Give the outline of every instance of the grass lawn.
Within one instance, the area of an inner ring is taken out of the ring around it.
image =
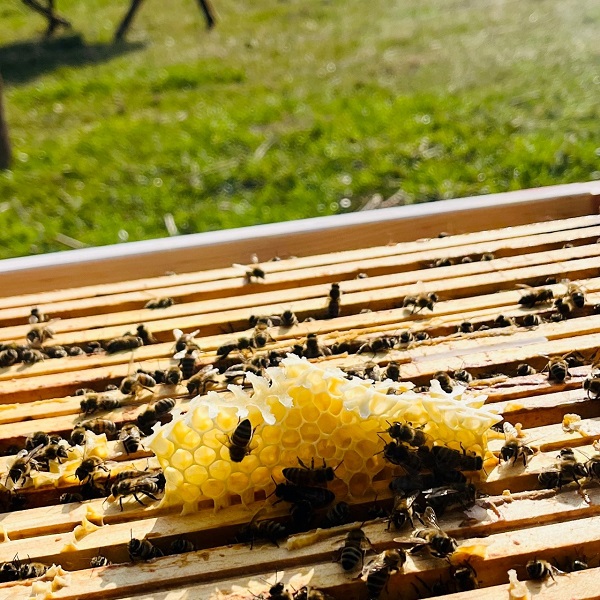
[[[90,246],[166,236],[165,215],[171,215],[180,234],[358,210],[376,194],[403,204],[600,178],[600,2],[596,0],[289,0],[213,0],[220,18],[217,27],[208,33],[195,0],[146,0],[124,44],[111,45],[113,31],[129,5],[129,0],[57,0],[58,10],[74,22],[74,32],[45,45],[38,40],[46,23],[17,0],[4,0],[0,9],[0,63],[15,159],[13,170],[0,174],[0,258],[65,249],[63,235]]]

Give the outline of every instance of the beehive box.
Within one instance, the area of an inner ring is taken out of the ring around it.
[[[466,369],[475,377],[464,397],[487,397],[482,410],[491,410],[512,424],[522,423],[525,441],[540,450],[524,466],[486,464],[486,472],[474,481],[482,496],[479,509],[447,511],[440,520],[441,528],[455,538],[476,571],[481,590],[456,593],[447,561],[424,554],[411,555],[401,572],[392,575],[380,598],[417,598],[445,592],[447,598],[509,598],[507,570],[515,569],[520,579],[527,579],[525,564],[533,558],[549,560],[563,570],[572,558],[588,559],[590,569],[525,585],[535,598],[597,598],[600,548],[597,482],[585,480],[583,491],[572,483],[559,490],[541,488],[537,475],[555,464],[561,448],[573,448],[582,462],[596,453],[592,443],[600,437],[600,401],[591,399],[582,386],[597,358],[599,324],[600,189],[592,184],[579,184],[308,221],[7,261],[0,270],[0,342],[24,343],[31,326],[27,321],[32,306],[54,318],[52,343],[70,346],[110,340],[145,324],[157,340],[131,352],[97,353],[10,366],[0,369],[0,438],[2,483],[12,487],[6,474],[28,434],[40,430],[67,436],[81,419],[79,388],[103,389],[142,368],[151,371],[175,365],[173,329],[197,333],[198,367],[214,364],[219,346],[252,333],[249,315],[277,315],[292,309],[301,323],[288,328],[272,325],[265,351],[286,352],[315,333],[322,348],[349,339],[363,343],[408,331],[428,333],[428,338],[379,351],[332,353],[309,360],[318,369],[360,369],[375,363],[383,369],[391,360],[400,364],[400,389],[428,385],[436,372]],[[257,468],[270,464],[269,476],[299,455],[308,460],[312,443],[317,457],[323,448],[298,424],[298,438],[279,454],[278,411],[269,431],[257,430],[255,444],[236,472],[238,488],[201,487],[208,481],[227,481],[234,471],[228,465],[227,436],[217,434],[210,454],[188,439],[193,459],[182,457],[181,471],[201,465],[208,473],[187,506],[143,497],[145,508],[126,496],[124,505],[103,498],[60,505],[59,495],[79,490],[73,477],[16,487],[24,506],[10,512],[14,497],[2,494],[0,560],[60,564],[69,574],[49,585],[31,580],[0,584],[0,598],[210,598],[217,588],[225,594],[235,586],[277,578],[315,571],[309,584],[337,598],[368,598],[365,583],[353,573],[348,576],[332,558],[349,528],[336,528],[292,548],[282,539],[279,547],[260,539],[251,544],[233,544],[236,534],[266,505],[262,517],[284,521],[289,507],[273,503],[265,471],[256,486],[250,485]],[[331,487],[339,500],[346,499],[373,546],[366,559],[398,545],[385,519],[367,520],[368,510],[375,503],[389,509],[391,469],[380,467],[380,448],[364,444],[359,472],[375,469],[377,473],[353,486],[341,476]],[[555,310],[551,301],[528,310],[519,304],[525,285],[550,287],[556,296],[567,294],[566,280],[582,286],[587,304],[557,323],[548,318]],[[183,421],[192,397],[184,386],[157,385],[123,406],[102,415],[119,425],[130,422],[154,399],[172,396]],[[156,440],[129,456],[113,438],[106,447],[109,471],[134,468],[155,473],[160,467],[150,447],[158,448]],[[126,549],[131,538],[147,539],[166,553],[173,539],[193,541],[196,551],[131,563]],[[525,363],[542,372],[550,358],[575,351],[584,357],[562,384],[549,379],[546,372],[516,377],[517,364]],[[405,297],[433,293],[439,297],[432,310],[402,307]],[[331,283],[341,284],[340,315],[326,319]],[[340,474],[351,468],[351,454],[327,455]],[[170,297],[176,304],[157,310],[142,308],[149,300]],[[222,430],[231,434],[237,423],[237,412],[223,416]],[[112,566],[90,568],[90,559],[99,554],[110,559]],[[539,312],[543,323],[524,328],[522,318]],[[571,429],[563,427],[563,417],[573,412],[582,418]],[[217,376],[215,391],[224,404],[230,396]],[[230,354],[229,365],[264,351]],[[494,326],[500,314],[516,321],[507,327]],[[318,427],[334,434],[339,423],[328,420]],[[497,454],[505,441],[498,435],[488,447]],[[474,324],[474,333],[456,332],[465,320]],[[245,276],[256,265],[264,272],[264,279]],[[239,405],[253,402],[236,388]],[[174,475],[168,477],[167,488],[179,485]],[[163,468],[175,452],[164,451]],[[450,266],[434,266],[439,259],[449,259]],[[306,411],[306,422],[320,422]],[[214,394],[208,405],[221,402]]]

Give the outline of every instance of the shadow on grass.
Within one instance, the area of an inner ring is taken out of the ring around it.
[[[45,73],[50,72],[62,66],[81,66],[108,61],[114,57],[141,49],[145,45],[140,42],[96,43],[88,45],[78,33],[49,40],[40,40],[20,41],[5,45],[0,47],[0,72],[5,82],[18,84],[27,82]]]

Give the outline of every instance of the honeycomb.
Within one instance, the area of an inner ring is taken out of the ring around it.
[[[267,368],[267,378],[247,374],[253,390],[247,392],[239,386],[229,385],[229,392],[219,393],[213,391],[192,400],[185,415],[177,411],[170,423],[156,427],[148,443],[160,462],[166,478],[164,505],[183,505],[184,512],[195,511],[200,500],[212,499],[216,509],[228,505],[235,495],[245,504],[253,502],[257,491],[273,492],[275,482],[283,482],[282,468],[298,466],[298,458],[321,466],[323,458],[329,466],[335,466],[337,483],[348,497],[360,498],[371,492],[373,480],[386,466],[383,456],[381,433],[395,421],[423,428],[431,445],[444,445],[458,450],[462,448],[483,457],[487,451],[486,431],[501,418],[497,414],[482,409],[486,396],[468,393],[463,386],[455,386],[450,393],[443,392],[437,380],[432,380],[430,391],[417,394],[412,383],[391,381],[375,382],[355,377],[349,380],[339,368],[315,364],[291,354],[277,367]],[[229,455],[229,440],[240,420],[248,417],[255,429],[248,455],[240,462],[233,462]]]

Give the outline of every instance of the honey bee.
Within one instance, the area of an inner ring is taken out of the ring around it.
[[[452,393],[453,389],[453,382],[451,378],[447,372],[439,371],[433,374],[433,379],[437,380],[440,384],[441,389],[448,394]]]
[[[532,367],[526,363],[522,363],[517,366],[516,375],[519,376],[527,376],[535,374],[537,371]]]
[[[413,515],[414,517],[413,504],[419,495],[419,491],[407,496],[400,494],[395,494],[393,507],[388,520],[388,531],[392,523],[396,529],[401,529],[408,520],[414,529],[414,524]]]
[[[453,260],[449,258],[440,258],[438,259],[437,259],[432,263],[429,266],[433,268],[450,266],[454,264]]]
[[[44,361],[48,356],[44,353],[38,349],[30,348],[31,349],[24,350],[22,354],[22,361],[26,364],[34,364],[38,362]]]
[[[412,538],[395,538],[394,541],[401,543],[416,543],[412,551],[417,552],[426,547],[433,557],[446,558],[456,550],[457,544],[455,540],[442,531],[438,524],[434,510],[429,505],[421,517],[421,519],[426,526],[424,529],[416,529],[413,534]]]
[[[574,451],[570,448],[564,448],[559,452],[558,459],[558,468],[560,472],[560,481],[559,486],[560,488],[565,481],[574,481],[580,487],[579,480],[588,476],[587,466],[576,459]]]
[[[541,486],[547,489],[558,488],[562,487],[561,471],[555,467],[551,469],[547,469],[541,472],[538,476],[538,480]]]
[[[20,564],[18,570],[18,579],[22,580],[41,577],[45,574],[49,567],[39,562],[27,562],[29,563]]]
[[[341,501],[331,507],[327,512],[325,516],[325,527],[334,527],[348,523],[352,521],[350,507],[347,502]],[[309,524],[309,520],[305,520],[305,524]],[[293,508],[298,505],[293,505]]]
[[[128,551],[131,561],[143,560],[147,561],[155,558],[165,556],[159,548],[155,546],[147,539],[141,539],[132,538],[128,543]]]
[[[485,252],[487,253],[483,253],[480,258],[480,261],[490,261],[495,259],[495,255],[494,254],[490,252]]]
[[[326,488],[322,487],[313,487],[301,486],[290,483],[281,483],[276,485],[274,493],[279,499],[276,503],[282,501],[294,504],[302,502],[306,502],[311,505],[314,509],[322,508],[332,503],[335,499],[335,494]]]
[[[466,483],[465,479],[446,485],[429,489],[423,491],[423,498],[427,504],[433,508],[436,514],[440,516],[448,509],[452,506],[460,506],[465,510],[474,505],[476,500],[476,487],[472,484]],[[446,480],[451,479],[451,477],[441,477]],[[461,475],[459,471],[450,471]],[[439,470],[436,475],[440,474]]]
[[[28,436],[25,441],[25,448],[30,451],[39,446],[44,446],[50,443],[50,435],[42,431],[38,431]]]
[[[587,393],[588,398],[591,400],[596,400],[600,399],[600,364],[598,363],[593,365],[590,373],[583,382],[582,387]]]
[[[554,299],[554,295],[552,290],[548,288],[541,288],[541,289],[527,293],[519,299],[518,304],[526,308],[532,308],[537,305],[541,304],[545,304],[550,302]]]
[[[186,386],[190,394],[196,394],[200,393],[204,394],[208,385],[217,385],[218,381],[212,378],[220,372],[211,365],[206,365],[197,373],[188,379],[186,383]]]
[[[519,438],[519,434],[516,428],[510,423],[505,421],[503,424],[503,430],[505,438],[505,443],[500,451],[501,460],[508,462],[512,459],[513,466],[519,458],[522,458],[524,467],[527,463],[527,457],[535,453],[533,449],[523,443]]]
[[[421,294],[417,296],[407,296],[404,298],[402,306],[405,308],[412,306],[411,314],[418,313],[425,308],[433,312],[434,305],[438,302],[439,299],[436,293],[429,293],[427,294]]]
[[[194,347],[188,347],[172,357],[176,360],[179,360],[179,366],[184,380],[189,380],[193,376],[196,371],[196,366],[198,355],[198,350]]]
[[[494,327],[500,328],[504,328],[514,326],[515,322],[514,318],[510,317],[505,317],[507,316],[500,314],[494,321]]]
[[[224,344],[217,348],[216,354],[219,359],[225,359],[230,353],[235,351],[240,350],[239,341],[231,341]]]
[[[246,283],[251,283],[256,282],[260,279],[264,280],[266,276],[265,272],[261,267],[256,266],[252,268],[245,271],[245,277]]]
[[[106,468],[102,459],[96,456],[91,456],[91,457],[84,459],[80,465],[75,471],[75,476],[82,482],[91,478],[98,470],[102,470],[108,473],[108,469]]]
[[[538,559],[532,559],[526,563],[526,571],[531,579],[539,581],[544,580],[550,577],[555,581],[555,575],[564,575],[565,573],[547,561]]]
[[[383,455],[386,460],[391,463],[408,469],[412,471],[417,471],[421,469],[422,463],[417,453],[413,451],[406,446],[392,441],[384,445]]]
[[[194,543],[184,538],[178,538],[171,543],[170,548],[170,554],[180,554],[185,553],[192,552],[196,550]]]
[[[21,360],[21,356],[18,351],[14,348],[5,348],[0,353],[0,367],[5,367],[10,366],[16,363]]]
[[[584,308],[586,301],[585,294],[580,286],[570,283],[567,287],[567,294],[573,303],[577,308]]]
[[[304,500],[292,504],[290,508],[291,526],[290,530],[297,531],[304,531],[310,529],[316,515],[314,508],[310,503]],[[325,527],[333,526],[325,524]]]
[[[247,418],[240,421],[230,437],[228,435],[230,459],[234,462],[241,463],[245,456],[251,453],[250,446],[256,426],[253,430],[250,419]]]
[[[111,354],[123,351],[132,350],[141,347],[144,343],[142,338],[138,336],[128,335],[110,339],[106,344],[106,353]]]
[[[16,456],[8,471],[6,482],[10,479],[15,486],[26,482],[32,468],[38,471],[38,464],[36,457],[43,447],[41,445],[30,451],[25,449],[20,451]]]
[[[414,340],[414,336],[412,332],[410,331],[405,331],[400,334],[399,338],[399,342],[402,344],[408,344]]]
[[[62,459],[68,459],[68,454],[65,445],[66,443],[58,436],[51,436],[48,443],[43,446],[36,457],[36,460],[39,466],[43,464],[47,467],[50,460],[55,460],[62,464]],[[48,468],[43,470],[49,470]]]
[[[93,568],[97,568],[109,566],[113,563],[109,560],[109,559],[104,556],[100,555],[98,555],[91,558],[90,563],[90,567]]]
[[[390,426],[385,432],[394,439],[400,442],[405,442],[415,447],[422,446],[426,443],[427,439],[426,435],[421,428],[413,428],[411,424],[406,424],[398,422],[388,423]]]
[[[144,324],[138,324],[136,330],[137,336],[142,339],[144,345],[149,345],[157,343],[156,339]]]
[[[186,334],[180,329],[173,329],[173,334],[175,341],[175,352],[181,352],[185,350],[189,347],[197,347],[194,341],[194,337],[201,331],[198,329],[190,333]]]
[[[385,375],[386,379],[389,379],[393,381],[398,382],[400,378],[400,364],[396,362],[392,361],[388,363],[388,364],[385,370]]]
[[[92,431],[94,434],[99,435],[103,433],[110,437],[115,436],[117,432],[117,428],[116,424],[112,421],[105,419],[96,418],[94,419],[86,420],[79,423],[78,422],[78,426],[82,427],[87,430]]]
[[[150,405],[142,412],[137,417],[137,425],[145,432],[147,431],[165,415],[169,413],[174,408],[176,403],[174,399],[170,398],[163,398]]]
[[[545,368],[542,370],[548,370],[548,378],[550,381],[554,381],[558,383],[564,383],[565,379],[570,376],[568,363],[564,357],[551,357]]]
[[[114,483],[111,487],[111,496],[113,500],[118,499],[121,510],[123,510],[122,498],[131,494],[141,506],[146,506],[138,495],[143,495],[153,500],[158,501],[156,495],[164,489],[161,479],[157,477],[140,477],[128,479],[122,479]]]
[[[467,370],[463,369],[458,370],[454,371],[453,376],[454,379],[468,386],[473,380],[473,376]]]
[[[69,355],[66,349],[62,346],[58,345],[52,346],[44,346],[43,351],[49,358],[53,359],[64,358]]]
[[[374,355],[380,352],[387,352],[388,350],[392,350],[398,341],[398,338],[393,336],[380,336],[374,338],[360,346],[356,352],[358,354],[366,352],[372,352]]]
[[[54,331],[47,325],[33,325],[28,333],[27,332],[26,338],[27,342],[31,348],[40,348],[45,341],[54,337]]]
[[[293,311],[287,309],[282,313],[281,318],[281,326],[286,328],[290,328],[298,324],[298,320],[296,316]]]
[[[432,451],[438,471],[457,469],[463,471],[480,471],[483,467],[483,458],[475,454],[469,454],[463,449],[462,453],[456,450],[443,446],[433,446]]]
[[[331,319],[340,316],[340,302],[341,292],[339,283],[332,283],[329,293],[329,298],[327,310],[327,318]]]
[[[118,438],[121,442],[126,453],[129,454],[136,453],[139,449],[141,445],[142,433],[136,424],[128,423],[122,427]]]
[[[424,341],[430,339],[430,338],[429,334],[425,331],[419,331],[414,334],[414,340],[417,341]]]
[[[310,359],[318,358],[318,357],[331,355],[331,350],[327,346],[321,345],[316,334],[314,333],[309,333],[307,336],[306,341],[303,348],[303,356]]]
[[[468,321],[464,321],[458,325],[457,332],[460,333],[471,333],[474,331],[474,327],[472,323]]]
[[[169,385],[178,385],[182,381],[183,377],[182,369],[178,366],[171,366],[167,371],[165,377],[165,383]]]
[[[479,583],[477,579],[477,574],[474,568],[468,563],[464,563],[459,566],[453,567],[451,570],[451,577],[457,592],[464,592],[473,590],[479,588]]]
[[[241,528],[236,537],[236,543],[250,543],[252,549],[255,539],[265,539],[278,546],[277,540],[287,536],[288,532],[285,525],[273,520],[258,520],[258,516],[262,513],[262,508],[253,516],[249,524]]]
[[[360,563],[362,567],[364,559],[365,553],[364,545],[371,546],[370,542],[362,529],[358,528],[348,532],[343,545],[337,553],[337,561],[341,563],[342,568],[346,571],[353,571]]]
[[[33,307],[30,312],[29,319],[28,317],[28,322],[33,325],[34,324],[46,322],[50,320],[49,316],[41,312],[38,307]]]
[[[70,435],[70,442],[72,446],[79,445],[83,445],[85,441],[85,433],[86,429],[80,425],[76,425],[73,429]]]
[[[256,348],[262,348],[270,341],[275,340],[270,334],[268,330],[268,324],[264,322],[258,321],[253,331],[251,339],[252,341],[252,346]],[[239,339],[238,341],[238,350],[239,348]]]
[[[160,309],[164,309],[169,307],[175,304],[175,299],[168,297],[163,297],[165,298],[154,299],[147,302],[144,306],[145,309],[149,309],[153,310]]]
[[[80,356],[85,354],[84,350],[79,346],[71,346],[66,348],[69,356]]]
[[[381,593],[387,586],[391,575],[401,569],[406,561],[406,552],[402,549],[391,549],[383,552],[379,555],[363,569],[362,577],[365,581],[370,600],[376,600],[380,597]]]
[[[528,314],[523,317],[522,322],[523,326],[526,327],[535,327],[539,326],[542,322],[541,318],[536,314]]]
[[[324,458],[322,467],[314,468],[314,457],[311,462],[311,467],[306,466],[302,459],[297,458],[301,468],[293,467],[283,468],[282,473],[286,480],[294,484],[302,486],[315,486],[326,485],[328,481],[332,481],[335,477],[335,469],[331,467],[327,467]]]
[[[94,414],[96,412],[113,410],[121,406],[121,402],[119,399],[96,393],[88,393],[80,402],[80,408],[82,413],[86,415]]]
[[[143,389],[151,391],[151,388],[156,387],[156,379],[148,373],[141,370],[138,370],[135,374],[125,377],[121,382],[119,388],[122,394],[127,395],[138,395]]]

